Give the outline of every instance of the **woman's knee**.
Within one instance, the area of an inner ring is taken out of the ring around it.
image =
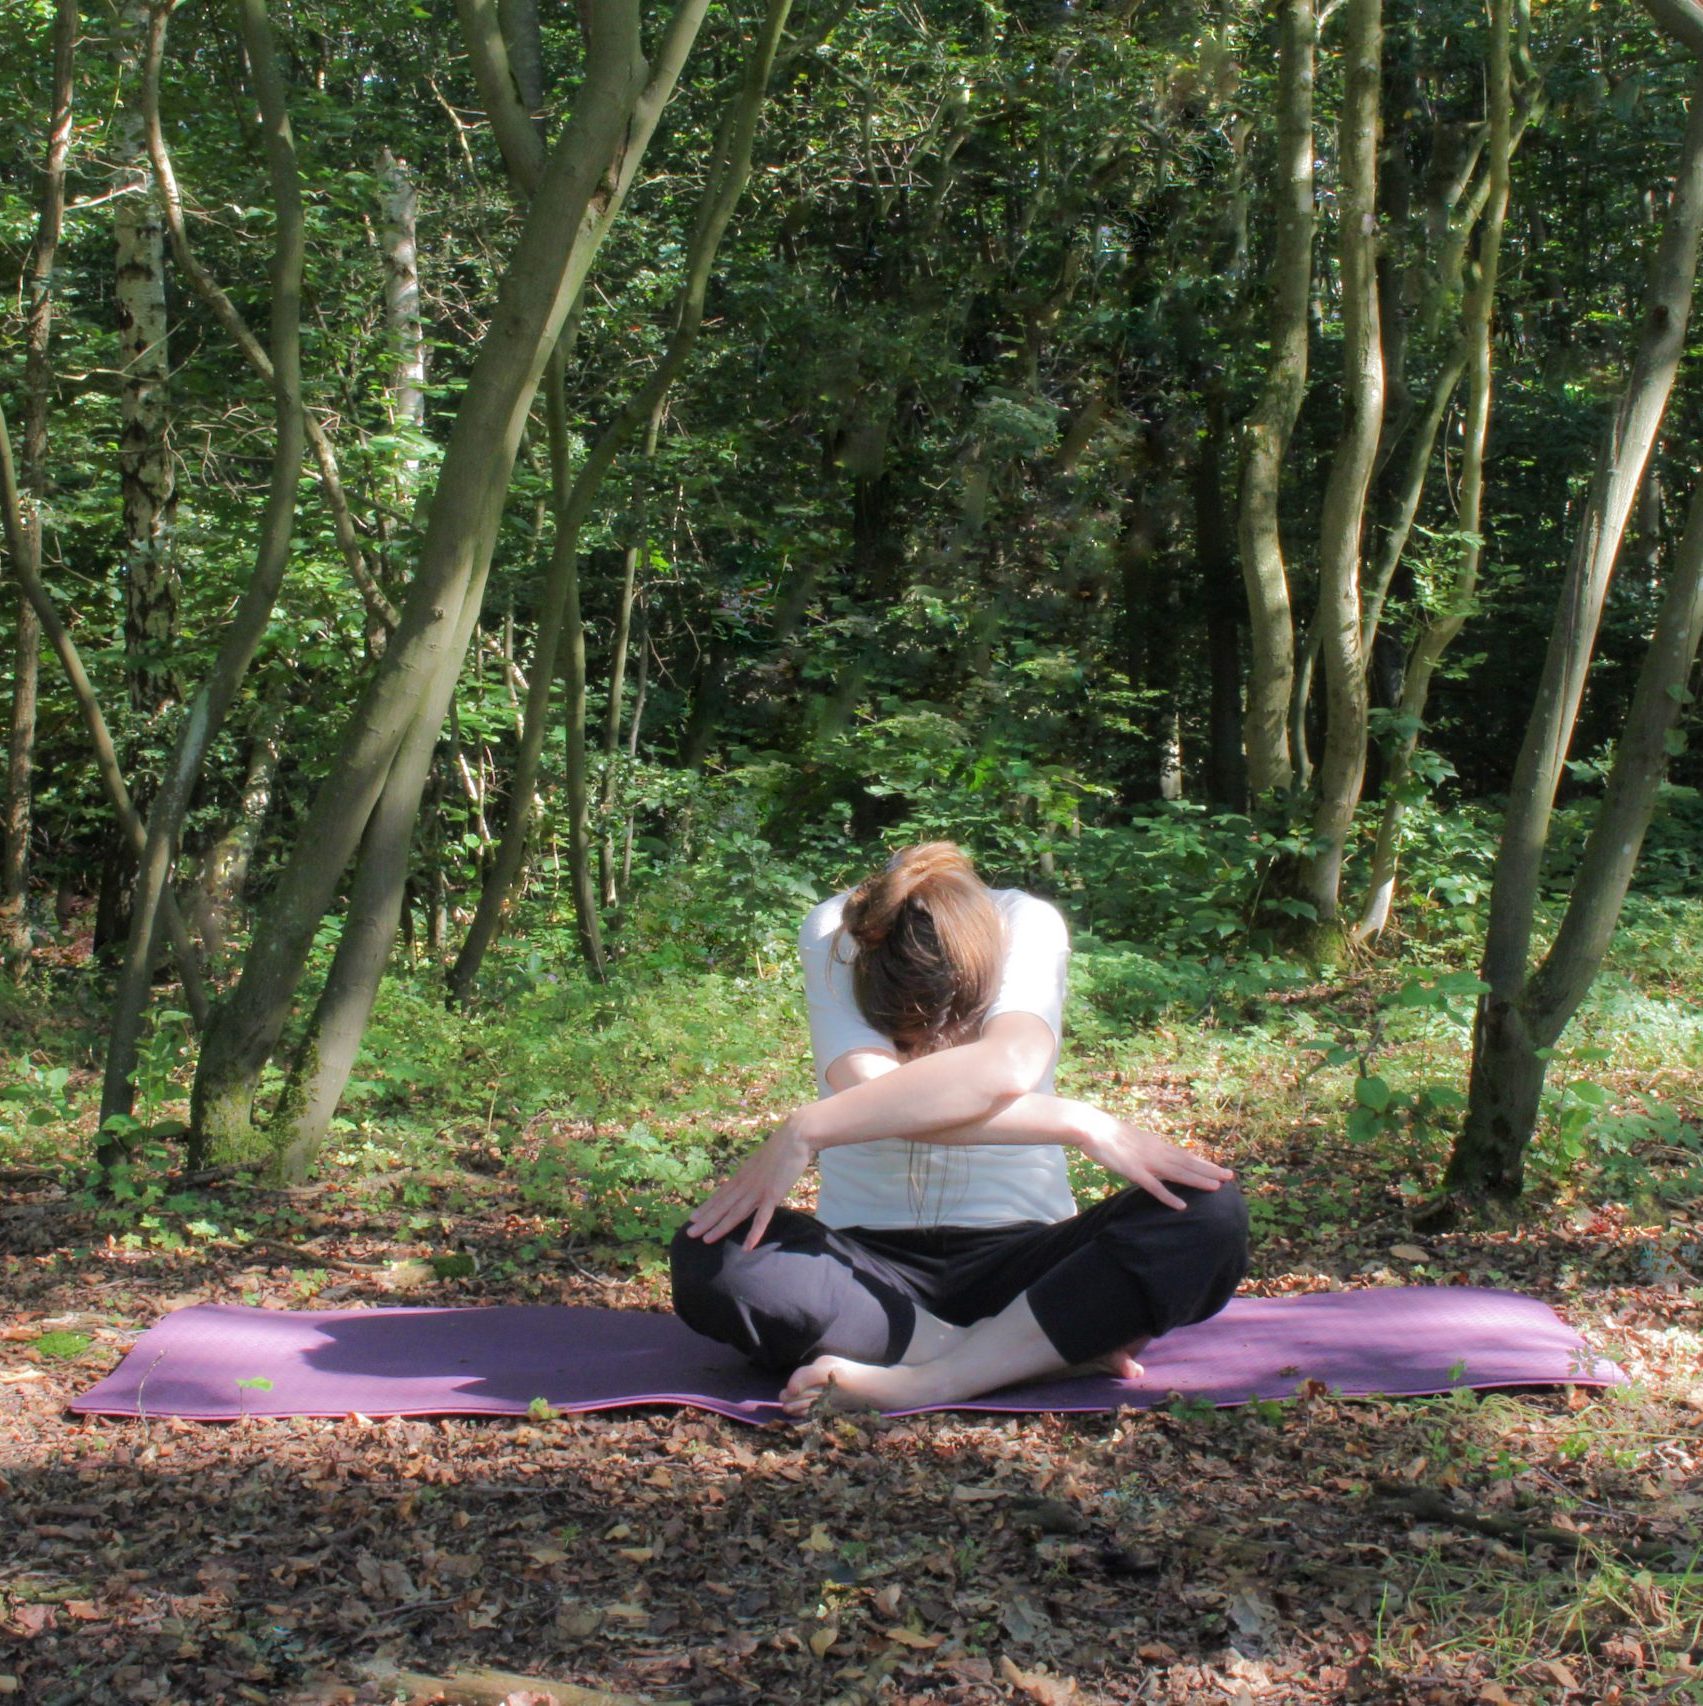
[[[1222,1182],[1217,1189],[1195,1193],[1188,1211],[1198,1220],[1203,1234],[1230,1248],[1246,1250],[1249,1233],[1249,1212],[1245,1197],[1235,1180]]]
[[[716,1307],[724,1298],[726,1257],[730,1241],[722,1240],[712,1244],[691,1235],[683,1225],[676,1233],[670,1247],[671,1288],[675,1311],[684,1322],[698,1331],[719,1337],[711,1323],[718,1322],[721,1311]]]

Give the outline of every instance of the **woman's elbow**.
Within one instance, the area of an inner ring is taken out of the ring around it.
[[[1046,1022],[1023,1014],[1028,1023],[1013,1026],[1001,1025],[1000,1034],[982,1039],[988,1050],[984,1087],[1001,1107],[1034,1091],[1043,1084],[1053,1059],[1054,1039]]]

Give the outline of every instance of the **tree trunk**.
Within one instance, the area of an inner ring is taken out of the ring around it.
[[[347,727],[339,751],[256,932],[239,985],[223,1003],[201,1051],[192,1103],[192,1123],[204,1139],[240,1135],[251,1129],[253,1093],[281,1032],[318,926],[384,788],[403,740],[417,719],[440,727],[456,672],[444,660],[471,631],[483,590],[516,452],[534,392],[598,246],[618,212],[707,9],[707,0],[679,0],[650,69],[641,58],[635,0],[587,0],[580,10],[588,22],[587,71],[573,117],[546,163],[460,404],[431,504],[420,560],[398,628]]]
[[[1633,367],[1603,445],[1569,562],[1534,707],[1519,754],[1494,875],[1483,974],[1491,988],[1482,1005],[1515,1000],[1525,980],[1541,868],[1556,791],[1574,727],[1613,565],[1685,344],[1703,217],[1703,74],[1694,79],[1688,123]]]
[[[1703,639],[1703,488],[1698,484],[1686,528],[1591,834],[1582,856],[1566,912],[1549,951],[1512,1000],[1497,998],[1494,990],[1481,1000],[1475,1033],[1468,1110],[1448,1168],[1448,1185],[1467,1191],[1516,1196],[1522,1187],[1525,1154],[1534,1130],[1548,1056],[1594,981],[1610,943],[1667,768],[1669,753],[1689,696],[1686,685]]]
[[[193,901],[192,921],[210,962],[224,959],[234,923],[241,909],[255,847],[271,803],[273,787],[282,752],[283,706],[275,702],[263,710],[252,736],[249,757],[238,814],[208,847],[202,858]]]
[[[580,954],[593,977],[602,982],[607,976],[590,843],[586,729],[587,664],[578,567],[578,536],[592,494],[603,478],[601,471],[576,514],[561,518],[567,540],[558,540],[560,624],[566,644],[563,661],[565,774],[564,779],[569,849],[570,883]],[[568,454],[568,429],[562,387],[555,385],[549,398],[552,460],[560,464],[565,479]],[[511,817],[523,843],[531,795],[530,787],[511,798]]]
[[[1243,462],[1238,520],[1242,569],[1250,612],[1250,672],[1244,720],[1249,789],[1255,797],[1291,786],[1292,768],[1287,726],[1294,668],[1294,641],[1290,599],[1278,515],[1283,463],[1306,389],[1313,240],[1315,230],[1313,100],[1317,26],[1313,0],[1284,0],[1279,51],[1277,242],[1271,277],[1271,357],[1263,394],[1243,425]]]
[[[39,579],[42,559],[41,514],[47,487],[47,425],[52,383],[53,276],[64,210],[66,161],[72,134],[73,78],[78,16],[76,0],[58,0],[53,31],[54,64],[49,135],[39,191],[37,230],[25,278],[24,426],[19,473],[23,547],[32,557],[20,574],[9,738],[3,862],[0,866],[0,949],[13,975],[21,979],[28,970],[31,946],[27,907],[32,806],[32,778],[41,624],[22,586],[27,573]]]
[[[380,217],[380,242],[385,274],[385,322],[394,365],[390,393],[395,429],[406,439],[420,434],[425,422],[426,346],[422,327],[416,241],[417,195],[405,162],[382,148],[377,165]],[[409,448],[397,462],[403,511],[411,510],[420,464],[418,455]]]
[[[138,87],[149,19],[147,0],[126,0],[119,9],[115,38],[123,103],[116,127],[117,189],[115,306],[119,333],[120,438],[119,461],[123,505],[126,667],[133,710],[146,719],[181,697],[171,664],[179,590],[171,537],[176,505],[175,479],[165,431],[170,377],[162,211],[147,150],[144,110]]]
[[[1224,403],[1221,389],[1211,385],[1206,395],[1206,417],[1195,468],[1194,484],[1196,548],[1204,595],[1209,681],[1209,714],[1206,789],[1210,802],[1219,809],[1239,812],[1247,808],[1247,783],[1241,735],[1242,710],[1238,599],[1233,539],[1223,485]]]
[[[196,695],[181,726],[148,818],[146,843],[139,868],[125,961],[114,995],[102,1099],[102,1123],[131,1113],[137,1044],[150,993],[155,939],[162,897],[170,883],[182,827],[206,757],[265,634],[289,558],[304,445],[300,376],[300,299],[305,250],[305,224],[294,142],[264,0],[239,0],[239,17],[260,111],[275,208],[271,345],[275,438],[267,505],[260,527],[255,568],[222,639],[209,676]],[[151,38],[146,76],[158,77],[157,35]],[[97,1155],[103,1166],[118,1158],[119,1147],[108,1142]]]
[[[0,522],[22,589],[66,675],[93,748],[97,771],[131,857],[140,858],[147,833],[128,791],[116,747],[77,648],[34,566],[34,557],[29,538],[31,523],[25,518],[4,410],[0,407]],[[210,1012],[193,944],[170,892],[162,898],[162,917],[179,964],[186,1003],[196,1028],[204,1027]]]
[[[1535,975],[1527,972],[1542,863],[1559,775],[1573,731],[1609,579],[1684,347],[1703,219],[1703,66],[1694,75],[1687,127],[1632,370],[1604,442],[1560,597],[1538,692],[1519,757],[1494,875],[1482,977],[1488,986],[1477,1009],[1468,1111],[1448,1169],[1448,1185],[1464,1192],[1518,1193],[1545,1067],[1536,1054],[1557,1038],[1600,965],[1649,819],[1697,635],[1699,583],[1703,583],[1703,499],[1696,498],[1609,782],[1561,930]],[[1694,6],[1651,0],[1648,9],[1703,57],[1703,18]],[[1537,1086],[1516,1102],[1503,1085]]]
[[[633,611],[637,594],[637,566],[647,547],[642,533],[624,547],[622,578],[617,597],[616,623],[611,643],[609,686],[602,737],[599,791],[599,884],[603,906],[612,908],[620,904],[621,890],[617,877],[615,847],[615,821],[620,779],[620,737]],[[647,432],[646,457],[654,451],[655,431]]]
[[[419,802],[430,774],[442,725],[421,718],[409,730],[394,762],[394,785],[386,787],[368,824],[332,967],[297,1054],[273,1127],[274,1170],[282,1183],[305,1180],[344,1092],[394,943],[407,884]],[[462,645],[445,656],[443,667],[452,677],[433,696],[447,702],[453,695],[460,660],[479,610],[471,599],[464,608]],[[428,882],[427,939],[433,934],[431,915],[436,898]]]
[[[580,603],[578,539],[615,458],[641,423],[649,423],[649,448],[665,398],[696,343],[711,269],[723,234],[748,180],[757,123],[792,0],[772,0],[741,84],[724,114],[689,246],[669,343],[646,382],[618,409],[572,480],[561,361],[551,366],[547,394],[556,531],[549,583],[535,646],[522,740],[509,793],[509,814],[470,929],[448,980],[452,999],[463,1003],[471,992],[484,956],[496,936],[524,864],[526,840],[545,733],[558,645],[564,640],[565,730],[571,889],[581,950],[595,977],[605,976],[596,884],[592,874],[585,708],[585,645]],[[618,717],[619,683],[612,694]]]
[[[1376,196],[1381,66],[1381,0],[1347,0],[1347,78],[1341,126],[1340,230],[1345,358],[1345,425],[1326,487],[1321,515],[1319,628],[1325,680],[1326,718],[1324,749],[1318,771],[1314,831],[1320,850],[1305,863],[1302,890],[1322,926],[1337,919],[1341,867],[1364,774],[1367,724],[1367,686],[1361,636],[1360,573],[1366,499],[1381,431],[1384,393],[1378,305]]]
[[[1487,90],[1490,131],[1488,145],[1489,194],[1475,275],[1463,306],[1461,342],[1466,356],[1468,394],[1462,437],[1458,514],[1462,561],[1440,611],[1434,614],[1416,640],[1404,671],[1395,746],[1390,755],[1383,807],[1366,900],[1354,934],[1361,942],[1378,936],[1387,922],[1394,894],[1400,829],[1411,771],[1435,670],[1465,621],[1475,594],[1482,558],[1483,475],[1492,400],[1492,324],[1501,242],[1509,196],[1512,145],[1511,0],[1491,0],[1489,25],[1491,36]]]

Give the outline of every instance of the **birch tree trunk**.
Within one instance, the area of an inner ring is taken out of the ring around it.
[[[271,275],[274,444],[267,503],[260,527],[254,570],[223,635],[209,675],[196,694],[175,741],[147,822],[147,839],[139,868],[125,960],[114,995],[102,1099],[102,1128],[131,1114],[137,1045],[150,991],[155,937],[163,897],[171,881],[182,826],[207,755],[266,632],[289,557],[304,447],[300,373],[300,316],[305,224],[294,142],[264,0],[239,0],[238,15],[259,108],[274,205],[276,235]],[[150,39],[146,76],[157,79],[159,36]],[[108,1141],[97,1154],[103,1167],[117,1158],[121,1146]],[[204,1159],[191,1144],[194,1165]]]
[[[1406,790],[1436,667],[1464,624],[1475,594],[1482,560],[1483,473],[1492,401],[1492,323],[1503,229],[1509,199],[1513,109],[1511,73],[1511,0],[1490,0],[1488,199],[1480,241],[1477,269],[1463,307],[1463,340],[1468,392],[1462,435],[1458,516],[1461,545],[1461,563],[1441,605],[1414,642],[1404,673],[1395,749],[1390,753],[1384,803],[1365,904],[1353,935],[1361,942],[1376,937],[1387,924],[1395,888],[1400,826],[1407,799]]]
[[[133,710],[149,718],[180,696],[171,665],[179,590],[170,541],[176,506],[175,478],[165,434],[170,379],[165,274],[165,225],[148,153],[140,83],[150,15],[147,0],[125,0],[118,12],[115,39],[123,104],[115,122],[116,258],[115,304],[119,336],[120,431],[119,460],[123,506],[126,664]]]
[[[1367,688],[1361,630],[1360,571],[1367,495],[1383,421],[1384,379],[1378,303],[1376,191],[1381,70],[1381,0],[1347,0],[1347,79],[1341,124],[1340,255],[1345,357],[1345,423],[1325,491],[1321,518],[1319,630],[1325,677],[1326,724],[1313,824],[1318,851],[1305,864],[1301,889],[1323,927],[1337,919],[1342,861],[1363,778],[1366,756]]]
[[[55,13],[50,126],[39,192],[37,230],[25,277],[24,417],[19,476],[23,547],[31,561],[20,567],[5,810],[3,863],[0,867],[0,948],[14,977],[21,979],[30,967],[31,937],[27,914],[35,729],[41,624],[23,587],[26,574],[39,579],[42,560],[42,506],[47,488],[47,428],[52,379],[53,276],[64,211],[66,162],[72,134],[73,78],[78,17],[76,0],[60,0]]]
[[[1249,790],[1254,797],[1289,788],[1292,778],[1288,720],[1294,668],[1293,619],[1278,513],[1283,461],[1301,406],[1307,380],[1312,254],[1315,228],[1313,106],[1317,29],[1314,0],[1284,0],[1280,26],[1277,162],[1278,179],[1276,251],[1271,274],[1271,357],[1263,394],[1242,426],[1243,456],[1238,524],[1241,561],[1250,612],[1250,670],[1244,718]]]
[[[516,453],[538,380],[599,245],[617,215],[702,21],[709,0],[679,0],[650,67],[641,56],[637,0],[586,0],[587,68],[574,114],[540,173],[536,191],[463,396],[433,495],[419,562],[398,626],[342,737],[340,749],[255,934],[240,982],[215,1016],[200,1057],[192,1103],[192,1126],[203,1142],[250,1131],[254,1091],[281,1033],[318,926],[394,769],[399,750],[418,719],[440,729],[464,644],[476,620]]]
[[[376,173],[379,191],[380,243],[385,279],[385,323],[393,361],[393,376],[390,392],[394,423],[405,434],[418,434],[425,425],[426,348],[421,319],[416,235],[418,196],[406,164],[385,147],[379,155]],[[399,464],[406,508],[418,476],[419,456],[406,452]]]

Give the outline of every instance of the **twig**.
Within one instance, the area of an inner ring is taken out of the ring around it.
[[[362,1263],[332,1255],[299,1249],[268,1239],[255,1239],[234,1248],[237,1254],[245,1254],[251,1252],[268,1254],[288,1260],[293,1264],[309,1267],[333,1267],[348,1271],[371,1275],[383,1271],[384,1263]]]
[[[1462,1509],[1432,1488],[1382,1480],[1373,1483],[1376,1496],[1401,1507],[1417,1520],[1449,1525],[1498,1539],[1516,1541],[1524,1545],[1552,1545],[1578,1554],[1595,1545],[1642,1563],[1660,1563],[1675,1558],[1677,1549],[1674,1543],[1617,1540],[1603,1535],[1589,1535],[1548,1525],[1523,1523],[1517,1519],[1480,1514]]]

